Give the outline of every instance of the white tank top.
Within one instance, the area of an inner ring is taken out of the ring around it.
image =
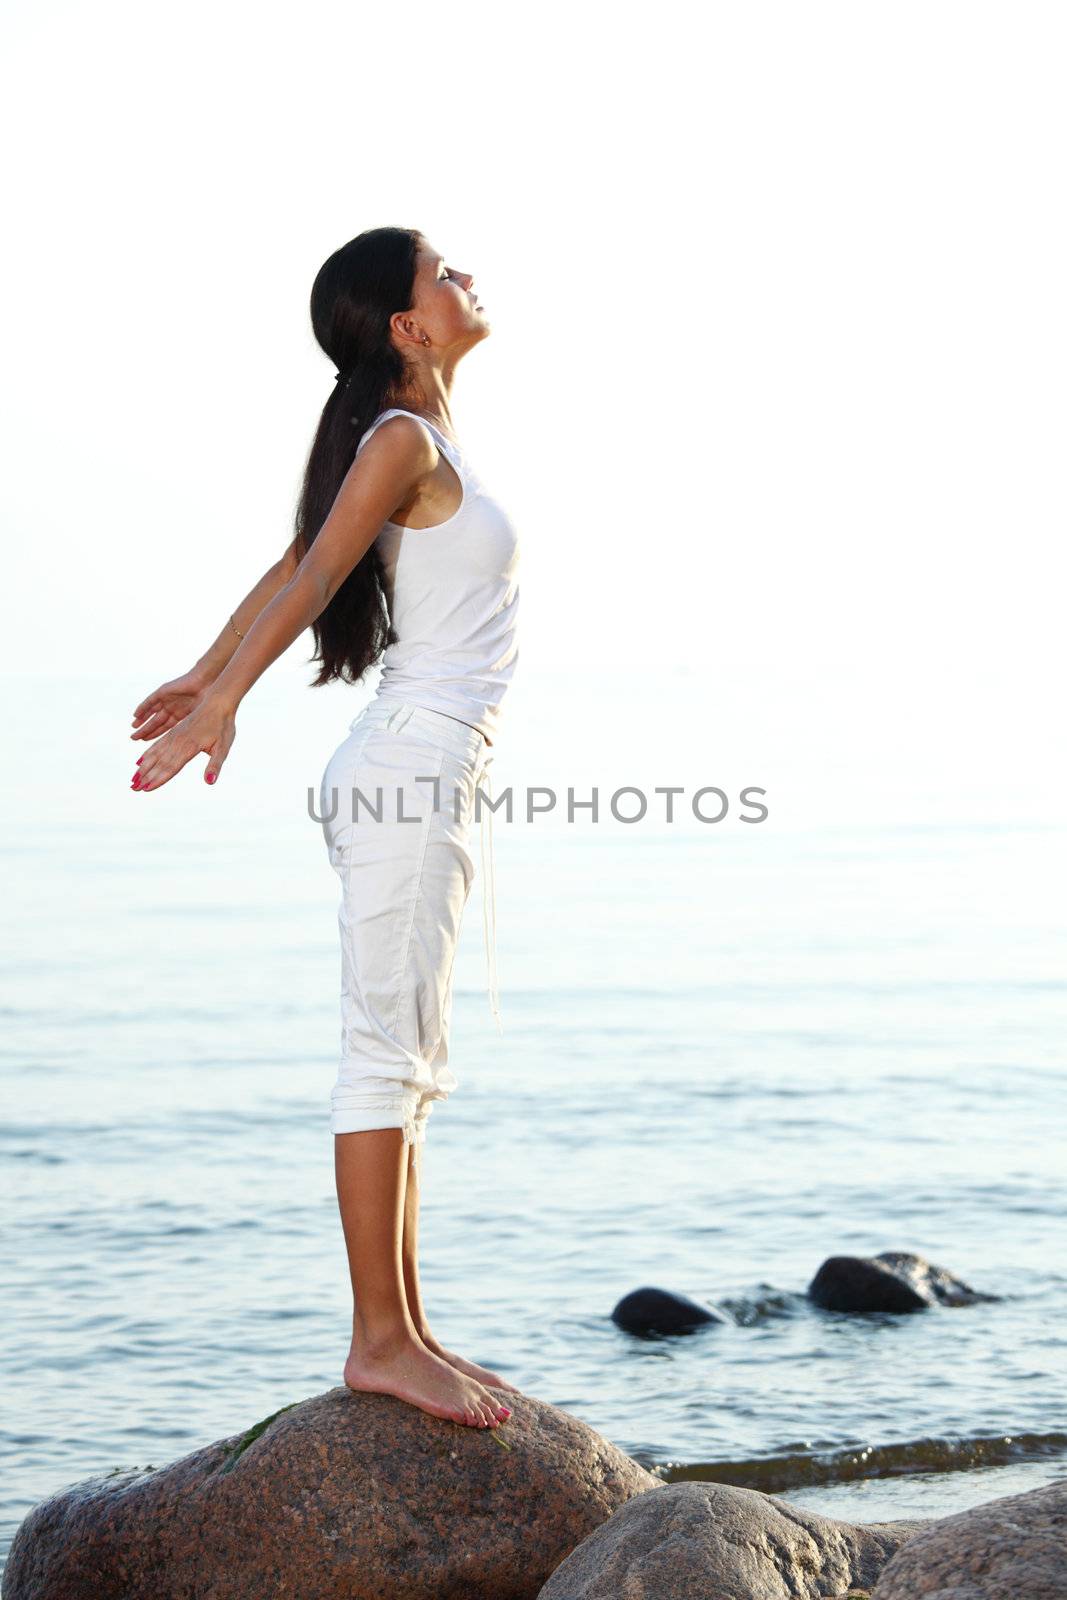
[[[382,412],[363,434],[356,455],[379,425],[395,415],[415,415],[457,473],[463,496],[459,509],[446,522],[414,529],[386,520],[374,544],[381,558],[390,617],[399,638],[384,650],[379,693],[451,715],[474,726],[495,744],[502,700],[518,659],[517,631],[519,551],[517,533],[505,510],[486,490],[462,451],[434,424],[412,412],[395,407]]]

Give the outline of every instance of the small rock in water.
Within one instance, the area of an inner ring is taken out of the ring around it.
[[[709,1324],[726,1324],[731,1321],[726,1315],[675,1292],[647,1286],[630,1292],[617,1303],[611,1314],[611,1320],[624,1331],[635,1334],[654,1334],[669,1335],[688,1331]]]

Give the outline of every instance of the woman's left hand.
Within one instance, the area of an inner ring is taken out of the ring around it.
[[[147,741],[156,738],[173,727],[184,717],[193,711],[211,687],[217,672],[213,675],[199,666],[186,673],[161,685],[140,703],[133,714],[134,731],[130,735],[131,739]]]
[[[207,783],[214,783],[234,741],[236,728],[234,708],[208,694],[193,711],[160,737],[140,759],[131,787],[136,790],[157,789],[167,782],[198,754],[205,751],[210,757],[204,776]]]

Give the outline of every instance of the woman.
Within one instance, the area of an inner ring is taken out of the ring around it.
[[[421,1301],[417,1263],[418,1155],[431,1105],[457,1086],[447,1064],[454,954],[474,868],[468,847],[477,791],[487,776],[503,696],[517,660],[518,550],[514,526],[481,484],[454,438],[449,405],[456,363],[490,332],[470,275],[451,268],[416,229],[368,229],[330,256],[316,276],[310,301],[313,333],[338,370],[308,458],[293,542],[283,558],[260,579],[195,668],[147,697],[134,711],[134,739],[154,739],[132,782],[136,791],[158,790],[201,751],[209,756],[204,780],[214,784],[234,742],[236,707],[269,665],[311,626],[321,667],[312,687],[340,678],[355,683],[381,658],[379,689],[326,765],[320,794],[324,838],[341,882],[342,1058],[331,1101],[337,1190],[354,1295],[352,1338],[343,1379],[354,1390],[391,1393],[443,1419],[491,1428],[511,1414],[490,1389],[519,1390],[498,1375],[443,1348],[430,1331]]]

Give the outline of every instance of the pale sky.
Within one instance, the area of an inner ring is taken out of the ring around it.
[[[508,503],[522,534],[522,693],[535,700],[540,682],[573,682],[575,708],[596,728],[598,684],[651,683],[680,669],[709,721],[754,730],[769,754],[848,748],[877,773],[928,758],[1018,788],[1062,782],[1062,652],[1067,241],[1063,207],[1065,16],[1056,4],[579,5],[309,4],[63,5],[8,5],[1,100],[7,153],[3,425],[8,461],[2,498],[10,563],[0,664],[8,674],[139,675],[144,692],[189,666],[288,540],[302,467],[334,370],[312,340],[306,304],[320,262],[366,226],[414,225],[475,280],[494,331],[458,368],[452,418],[484,481]],[[309,679],[310,633],[266,674],[286,689]]]

